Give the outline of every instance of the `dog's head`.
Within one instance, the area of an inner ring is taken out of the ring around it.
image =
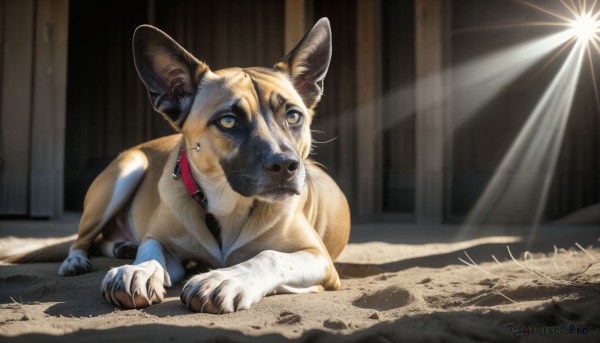
[[[154,27],[145,25],[137,28],[134,35],[133,48],[136,67],[141,78],[148,90],[153,107],[166,118],[175,129],[183,133],[187,148],[201,147],[200,153],[188,153],[194,166],[202,173],[217,179],[223,175],[231,189],[245,197],[252,197],[268,201],[277,201],[299,193],[305,182],[304,161],[310,153],[311,141],[310,125],[314,108],[322,94],[322,84],[328,68],[331,56],[331,33],[328,19],[322,18],[304,37],[295,48],[272,68],[234,68],[212,71],[167,35]]]

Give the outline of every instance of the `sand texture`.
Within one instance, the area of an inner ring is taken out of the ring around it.
[[[504,341],[509,340],[544,341],[550,336],[561,341],[600,341],[600,250],[590,245],[576,247],[573,241],[555,242],[557,250],[528,254],[512,237],[489,237],[454,243],[419,244],[395,244],[380,242],[353,243],[348,246],[337,263],[343,282],[341,291],[311,294],[269,296],[250,309],[233,314],[215,315],[188,312],[179,299],[182,284],[169,288],[164,302],[142,310],[121,310],[108,305],[100,295],[99,285],[107,270],[129,261],[93,257],[93,272],[83,275],[65,278],[57,276],[58,263],[0,265],[0,342],[104,342],[127,341],[178,342],[273,342],[289,340],[301,342],[355,342]],[[36,239],[5,238],[0,238],[0,249],[35,243]],[[512,259],[506,246],[510,246],[516,261]]]

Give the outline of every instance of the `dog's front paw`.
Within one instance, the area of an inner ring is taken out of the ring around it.
[[[63,262],[60,267],[58,272],[59,276],[74,276],[86,273],[91,270],[91,262],[89,258],[80,250],[74,250],[70,251],[68,256]]]
[[[182,291],[181,300],[191,311],[217,314],[224,313],[228,313],[250,308],[254,304],[260,301],[266,294],[259,285],[252,281],[250,277],[246,274],[236,272],[232,270],[225,270],[215,270],[194,276],[185,285]]]
[[[130,309],[135,308],[145,308],[153,304],[159,303],[164,299],[165,289],[165,272],[161,265],[155,261],[149,261],[136,265],[127,265],[109,270],[102,283],[101,289],[103,297],[110,303],[117,306]],[[167,287],[169,285],[167,280]]]

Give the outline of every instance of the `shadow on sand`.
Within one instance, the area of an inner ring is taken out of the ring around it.
[[[155,324],[134,325],[103,330],[83,330],[59,336],[40,334],[28,334],[15,337],[4,337],[3,342],[11,343],[24,342],[119,342],[123,341],[166,342],[176,342],[180,341],[199,342],[311,342],[319,343],[342,342],[370,343],[375,342],[420,342],[443,341],[452,342],[475,341],[517,341],[525,339],[537,339],[541,341],[550,338],[566,342],[597,342],[600,337],[600,299],[596,296],[585,296],[574,300],[548,303],[535,309],[525,311],[503,312],[482,308],[481,310],[436,312],[430,314],[406,315],[394,320],[377,324],[369,328],[349,334],[313,329],[304,332],[299,338],[289,339],[279,334],[247,336],[237,331],[205,327],[183,327],[171,325]]]

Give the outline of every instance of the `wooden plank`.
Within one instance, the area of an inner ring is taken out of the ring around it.
[[[422,0],[416,2],[415,10],[416,20],[416,141],[416,218],[418,223],[433,224],[441,223],[443,219],[444,177],[444,158],[445,124],[444,115],[447,110],[444,103],[443,50],[444,42],[442,32],[442,0]]]
[[[68,28],[68,0],[49,0],[37,2],[36,17],[33,99],[31,134],[30,203],[30,215],[36,217],[56,217],[63,213],[64,145],[66,106],[66,91]]]
[[[333,52],[332,59],[324,85],[324,95],[317,107],[312,127],[314,140],[322,142],[324,144],[314,144],[314,158],[325,167],[326,171],[338,184],[347,197],[354,214],[355,205],[355,191],[357,187],[355,167],[357,156],[355,146],[357,145],[355,116],[357,103],[356,94],[356,30],[347,30],[356,27],[356,13],[357,9],[356,0],[351,1],[343,0],[331,0],[310,2],[315,8],[307,7],[308,13],[312,13],[315,18],[328,17],[331,23],[333,42]],[[311,16],[310,23],[314,21]]]
[[[25,0],[21,1],[5,1],[4,54],[4,70],[2,84],[2,116],[1,120],[2,136],[2,163],[0,185],[0,214],[27,214],[28,207],[27,203],[29,162],[29,150],[32,80],[32,71],[34,12],[34,0]]]
[[[382,34],[382,67],[384,71],[382,77],[383,88],[382,131],[383,140],[382,145],[382,169],[383,185],[382,208],[383,212],[404,213],[414,221],[415,201],[415,101],[415,18],[414,1],[408,1],[382,0],[382,22],[384,30]]]
[[[284,52],[282,53],[286,54],[293,49],[305,33],[306,27],[305,0],[285,0],[285,19]]]
[[[382,117],[382,105],[381,92],[382,88],[381,53],[381,1],[357,0],[356,47],[356,88],[357,110],[355,118],[356,128],[356,157],[355,161],[356,175],[356,202],[355,215],[362,217],[369,217],[381,212],[382,186],[381,177],[376,177],[382,173],[382,151],[381,147]]]
[[[443,205],[442,222],[450,218],[452,211],[452,200],[453,189],[452,185],[453,171],[454,131],[454,127],[452,123],[452,78],[450,72],[444,72],[442,76],[443,89],[442,90],[442,95],[445,100],[442,109],[443,122],[444,126],[443,147],[443,168],[444,172],[443,181],[444,204]],[[446,71],[451,70],[452,58],[451,59],[452,47],[452,11],[453,1],[443,1],[441,11],[442,51],[442,69]]]

